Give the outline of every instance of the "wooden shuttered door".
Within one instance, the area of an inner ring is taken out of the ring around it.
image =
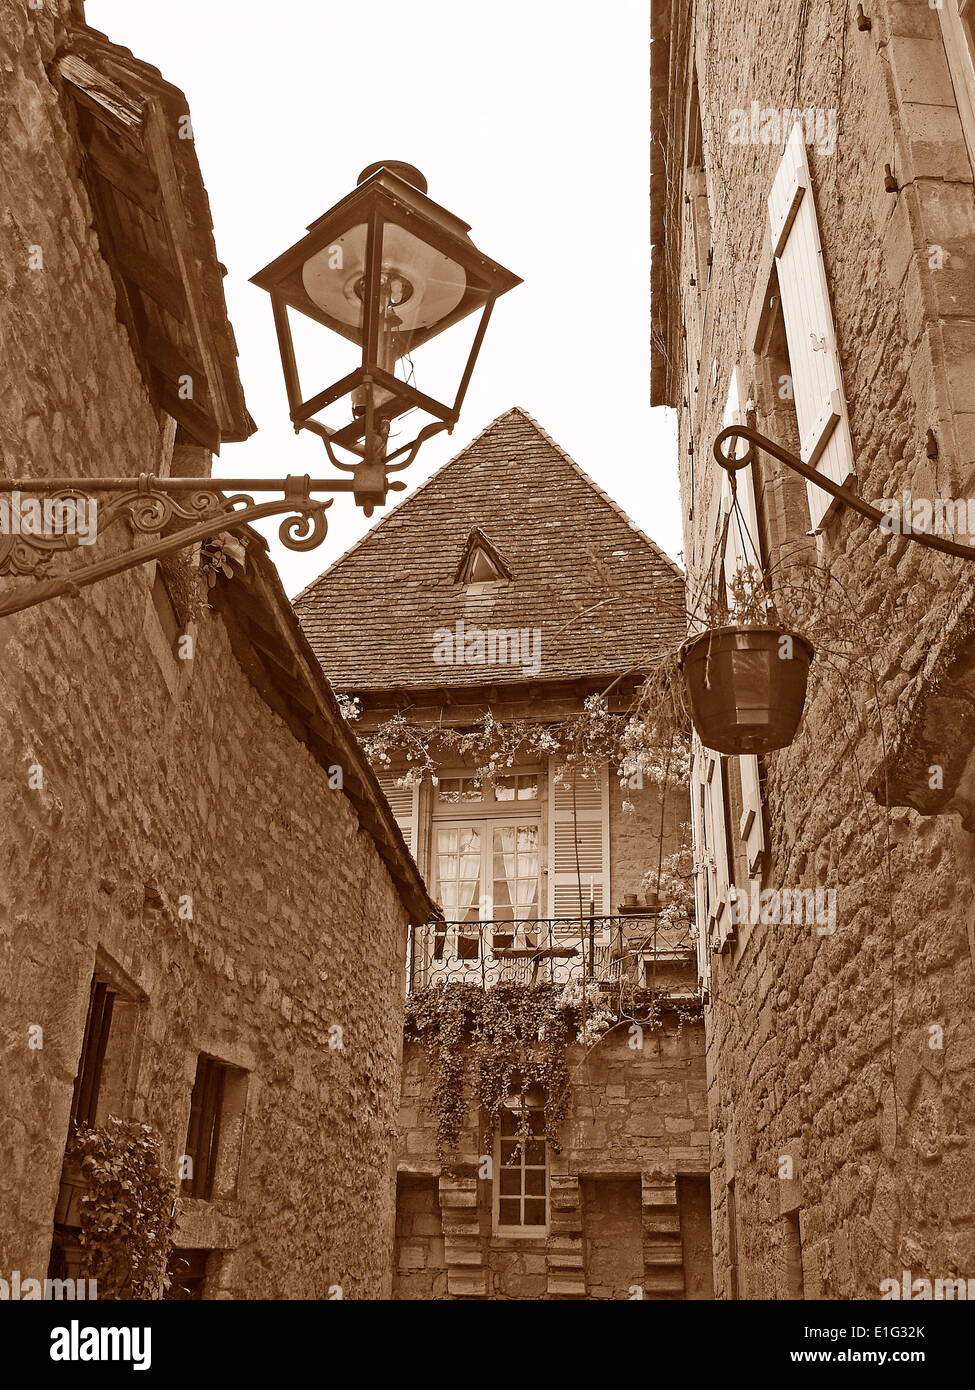
[[[394,817],[402,832],[408,846],[415,859],[417,852],[417,840],[419,793],[419,786],[398,787],[394,776],[380,776],[378,780],[393,813]]]
[[[608,767],[604,767],[596,778],[582,776],[578,771],[565,772],[563,781],[557,780],[557,763],[550,759],[548,849],[549,916],[575,918],[588,914],[591,884],[595,915],[608,915],[613,911],[610,902],[609,807]]]
[[[827,281],[801,121],[792,128],[768,202],[772,246],[776,261],[782,308],[790,360],[802,459],[841,485],[853,471],[853,453]],[[834,499],[813,484],[806,483],[812,527],[818,527]]]
[[[753,466],[749,464],[735,473],[737,507],[732,511],[730,475],[723,470],[723,514],[731,512],[723,561],[729,606],[732,602],[731,583],[738,570],[750,566],[761,572],[762,566]],[[738,756],[742,808],[741,821],[735,829],[746,848],[749,877],[760,875],[765,849],[763,808],[758,757],[754,755]],[[741,402],[738,374],[736,369],[732,373],[723,426],[745,423],[745,413]]]

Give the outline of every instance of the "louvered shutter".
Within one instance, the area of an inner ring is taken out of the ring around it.
[[[417,851],[417,837],[419,794],[419,786],[397,787],[396,778],[391,776],[380,776],[378,780],[392,811],[393,815],[403,834],[411,853],[415,858]]]
[[[691,776],[691,823],[694,865],[694,890],[698,976],[703,985],[707,985],[710,975],[710,955],[708,947],[708,890],[707,849],[704,820],[704,804],[705,794],[704,767],[705,755],[698,747],[693,754]]]
[[[596,778],[582,776],[578,771],[566,772],[562,783],[556,778],[557,764],[550,759],[549,800],[549,915],[555,917],[580,917],[580,878],[582,913],[588,914],[591,882],[596,915],[610,914],[609,811],[608,767],[604,767]],[[572,785],[575,778],[575,817]],[[578,874],[576,849],[578,845]]]
[[[761,570],[762,564],[759,549],[758,517],[752,464],[736,472],[736,491],[738,508],[730,517],[724,560],[725,579],[731,603],[730,582],[739,569],[749,565]],[[758,758],[754,755],[743,755],[738,757],[742,798],[742,817],[737,831],[746,848],[749,876],[760,875],[765,848],[763,812]],[[725,426],[744,422],[744,412],[741,407],[738,377],[736,369],[732,374],[724,420]],[[724,511],[731,511],[730,479],[728,473],[723,471],[723,489]]]
[[[793,126],[768,202],[772,246],[776,260],[803,462],[813,465],[839,485],[853,472],[853,453],[832,313],[801,121]],[[832,503],[830,495],[811,483],[806,483],[812,526],[817,527]]]

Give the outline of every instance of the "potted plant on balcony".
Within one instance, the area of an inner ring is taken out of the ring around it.
[[[807,638],[777,623],[775,607],[763,575],[750,565],[740,569],[729,585],[730,604],[719,581],[718,592],[707,595],[703,606],[704,630],[691,635],[681,646],[678,657],[690,716],[703,745],[718,752],[735,755],[762,754],[787,746],[793,740],[803,712],[808,674],[815,650]]]

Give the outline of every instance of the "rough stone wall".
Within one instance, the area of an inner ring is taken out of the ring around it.
[[[766,759],[767,857],[764,886],[837,888],[838,926],[832,937],[795,927],[754,927],[727,956],[715,957],[708,1039],[717,1292],[730,1295],[727,1185],[733,1181],[737,1209],[739,1297],[788,1297],[783,1218],[799,1210],[805,1297],[873,1298],[885,1277],[967,1275],[975,1272],[973,1030],[975,842],[951,815],[926,819],[902,807],[887,814],[865,787],[882,750],[874,698],[878,693],[889,745],[903,701],[972,594],[971,566],[935,556],[906,540],[887,542],[848,512],[829,521],[817,545],[849,592],[880,655],[873,672],[861,672],[848,696],[822,672],[813,684],[796,744]],[[834,152],[808,149],[862,496],[970,497],[975,484],[975,196],[935,11],[923,0],[865,5],[872,27],[862,32],[842,0],[805,7],[801,41],[793,0],[734,0],[700,9],[696,51],[714,246],[696,403],[679,411],[686,550],[693,566],[710,552],[706,528],[716,471],[709,455],[736,362],[756,404],[759,428],[773,434],[776,409],[751,350],[772,264],[765,204],[781,152],[775,145],[728,143],[732,109],[809,107],[839,110],[839,134]],[[689,283],[695,248],[685,238],[680,277],[686,316],[697,312]],[[939,270],[930,257],[936,246],[950,253]],[[885,189],[885,163],[892,167],[898,191]],[[936,458],[925,447],[929,428],[937,438]],[[687,444],[695,439],[693,492]]]
[[[422,1045],[407,1041],[404,1054],[397,1254],[396,1297],[413,1299],[452,1297],[479,1290],[454,1281],[459,1270],[480,1277],[479,1297],[530,1299],[568,1296],[594,1298],[631,1297],[631,1286],[643,1288],[643,1297],[699,1297],[710,1276],[710,1244],[701,1242],[701,1202],[672,1200],[672,1212],[662,1219],[646,1184],[680,1186],[680,1175],[708,1177],[706,1085],[701,1025],[689,1024],[679,1036],[674,1026],[645,1034],[642,1049],[629,1048],[625,1029],[610,1035],[587,1054],[577,1046],[570,1047],[571,1101],[561,1134],[562,1152],[550,1156],[553,1207],[559,1185],[577,1188],[572,1201],[578,1217],[572,1292],[559,1281],[563,1252],[556,1248],[557,1233],[548,1239],[501,1236],[492,1232],[492,1182],[475,1178],[483,1150],[483,1116],[479,1116],[472,1091],[457,1150],[458,1184],[466,1183],[470,1203],[462,1265],[450,1245],[451,1234],[459,1229],[442,1180],[439,1204],[434,1083]]]
[[[146,572],[137,570],[0,623],[0,1139],[0,1268],[44,1277],[92,973],[97,957],[140,1000],[127,1076],[121,1084],[127,1112],[157,1128],[171,1172],[184,1148],[197,1055],[203,1051],[249,1072],[236,1197],[184,1203],[179,1244],[222,1250],[210,1297],[324,1297],[337,1284],[348,1298],[388,1294],[393,1212],[393,1135],[401,1053],[405,915],[385,868],[345,797],[254,691],[232,658],[223,625],[210,614],[199,623],[195,652],[172,692]],[[55,41],[51,4],[39,11],[7,4],[0,9],[0,66],[4,71],[4,208],[0,216],[0,326],[4,363],[0,440],[6,469],[22,473],[136,474],[166,466],[164,435],[140,381],[125,332],[116,321],[111,274],[101,258],[61,106],[46,74]],[[32,245],[43,250],[43,269],[28,268]],[[192,898],[192,920],[176,915],[184,894]],[[343,1029],[343,1050],[329,1047],[334,1023]]]
[[[636,893],[642,902],[646,892],[641,886],[644,876],[651,871],[656,872],[659,857],[665,860],[682,844],[682,834],[690,835],[682,829],[689,820],[690,812],[686,789],[668,787],[661,806],[661,796],[656,788],[649,786],[642,789],[622,788],[612,768],[609,779],[609,833],[611,882],[610,911],[615,913],[625,894]],[[661,846],[661,827],[664,832]],[[624,810],[624,802],[631,808]]]

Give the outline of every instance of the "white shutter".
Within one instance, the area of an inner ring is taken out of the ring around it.
[[[736,472],[736,492],[738,508],[730,517],[724,559],[724,570],[729,603],[731,599],[730,582],[739,569],[750,565],[761,571],[762,565],[759,549],[758,517],[752,464]],[[738,757],[742,799],[742,817],[737,831],[746,848],[750,876],[760,875],[765,848],[763,816],[758,758],[754,755],[743,755]],[[725,426],[744,422],[744,413],[741,407],[738,377],[736,368],[732,374],[724,419]],[[730,475],[723,470],[723,496],[725,513],[731,509]]]
[[[728,849],[728,833],[725,819],[723,767],[720,756],[703,749],[703,768],[704,790],[704,826],[707,851],[708,886],[707,929],[709,938],[714,949],[723,950],[734,934],[729,902]]]
[[[768,202],[772,246],[776,260],[801,445],[800,457],[840,485],[853,472],[853,452],[829,295],[801,120],[793,126]],[[834,499],[813,484],[806,483],[812,526],[817,528]]]
[[[704,770],[705,755],[699,746],[694,752],[691,775],[691,822],[694,866],[694,891],[698,977],[706,988],[710,977],[710,956],[708,938],[708,873],[707,862],[708,852],[705,833],[705,793]]]
[[[588,915],[591,883],[595,915],[610,915],[609,811],[608,767],[604,767],[595,780],[574,770],[563,773],[564,782],[556,779],[557,763],[553,758],[550,762],[549,797],[549,915],[553,917],[580,917],[580,878],[582,913]],[[571,786],[575,778],[575,799]]]
[[[396,786],[396,776],[380,776],[378,780],[392,811],[393,815],[403,834],[411,853],[416,858],[419,796],[419,785],[403,787]]]

